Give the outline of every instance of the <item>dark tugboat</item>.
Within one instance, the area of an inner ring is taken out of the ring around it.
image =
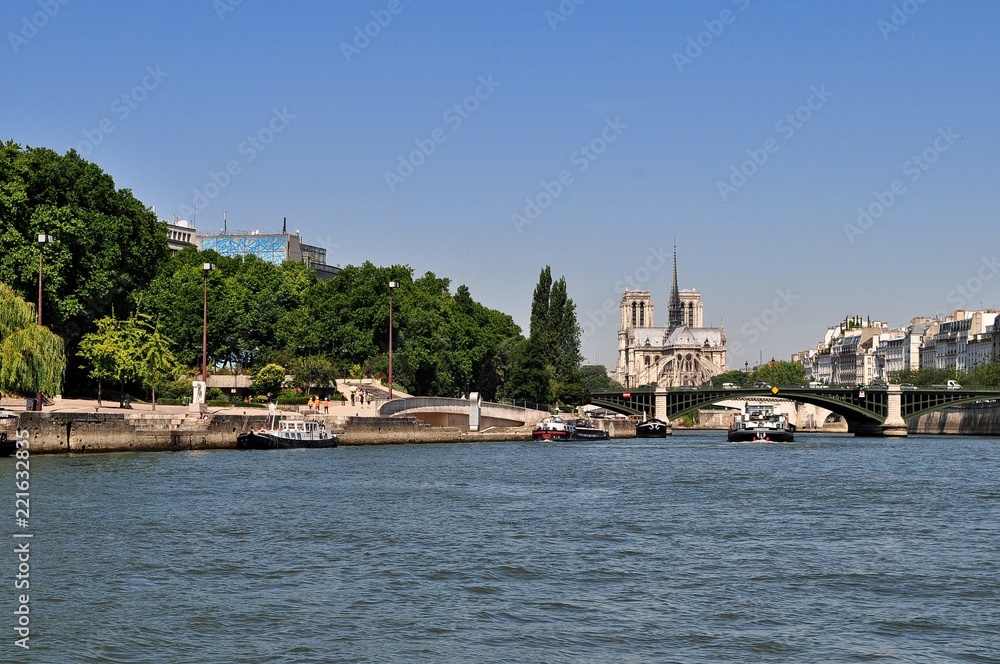
[[[237,449],[282,449],[305,448],[324,448],[337,447],[339,440],[337,436],[327,431],[326,427],[319,422],[301,419],[283,419],[278,422],[276,427],[241,433],[237,438]]]
[[[0,457],[9,457],[15,452],[16,446],[16,441],[8,439],[7,432],[0,432]]]
[[[573,429],[573,440],[601,440],[610,438],[610,433],[602,429],[595,427],[591,420],[583,419],[577,419],[572,423]]]
[[[16,439],[9,438],[7,430],[12,426],[16,426],[18,419],[16,415],[8,413],[0,413],[0,457],[7,457],[12,455],[16,451],[17,443]]]
[[[636,425],[636,437],[641,438],[664,438],[671,433],[671,427],[668,423],[656,418],[652,418],[644,421]]]

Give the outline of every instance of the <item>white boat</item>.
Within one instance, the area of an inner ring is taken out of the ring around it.
[[[794,442],[795,425],[788,422],[787,416],[777,411],[773,404],[755,404],[747,402],[743,413],[735,413],[733,422],[728,431],[727,438],[729,442],[750,442],[754,441],[769,442]]]
[[[241,433],[237,438],[237,449],[281,449],[304,448],[321,448],[336,447],[339,442],[339,438],[327,430],[325,425],[317,421],[291,417],[272,422],[270,430],[265,427],[258,431],[252,431]]]
[[[559,417],[550,417],[544,419],[535,426],[532,435],[532,439],[536,441],[543,440],[568,440],[572,439],[573,433],[573,428],[570,423]]]

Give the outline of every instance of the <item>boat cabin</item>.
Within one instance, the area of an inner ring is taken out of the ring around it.
[[[316,421],[300,419],[283,419],[278,424],[278,428],[271,431],[272,435],[288,440],[319,440],[328,438],[326,427]]]

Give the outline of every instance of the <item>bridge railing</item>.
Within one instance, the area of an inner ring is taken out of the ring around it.
[[[552,413],[558,406],[551,404],[540,404],[536,402],[524,400],[501,400],[494,402],[489,402],[499,405],[511,406],[515,407]],[[484,406],[487,402],[483,402]]]
[[[441,397],[407,397],[387,401],[379,407],[379,414],[383,416],[391,416],[407,410],[422,408],[450,406],[460,408],[469,406],[469,400],[465,399]]]
[[[409,410],[423,408],[456,407],[467,409],[470,404],[469,399],[441,397],[408,397],[384,402],[379,408],[379,414],[388,417]],[[552,412],[551,406],[527,401],[516,400],[508,402],[501,401],[495,402],[481,401],[481,407],[498,406],[521,408],[546,412]]]

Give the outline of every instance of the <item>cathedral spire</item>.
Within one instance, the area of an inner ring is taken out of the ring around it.
[[[676,238],[674,238],[673,263],[673,275],[672,286],[668,306],[668,331],[674,329],[683,325],[683,306],[679,294],[677,274],[677,261]]]

